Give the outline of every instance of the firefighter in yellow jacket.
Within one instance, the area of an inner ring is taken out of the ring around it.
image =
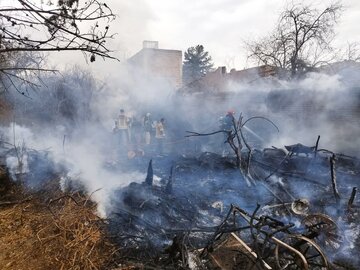
[[[155,129],[156,127],[156,132],[155,137],[157,142],[158,150],[158,154],[161,155],[163,154],[163,147],[165,136],[165,128],[164,123],[165,125],[165,120],[164,118],[160,118],[162,119],[158,122],[156,124]]]
[[[130,118],[125,115],[125,112],[122,108],[119,115],[115,121],[115,131],[118,136],[119,144],[123,146],[127,146],[128,145],[130,136],[129,131],[131,121]]]

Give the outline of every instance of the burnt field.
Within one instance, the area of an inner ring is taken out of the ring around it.
[[[290,89],[266,91],[259,90],[219,95],[173,97],[167,99],[168,105],[144,104],[143,110],[153,112],[154,119],[166,116],[166,137],[161,155],[155,142],[146,146],[143,142],[122,147],[117,144],[116,136],[97,121],[84,120],[83,125],[47,128],[50,124],[46,119],[33,117],[38,109],[28,114],[28,120],[35,119],[32,125],[11,125],[2,129],[0,159],[2,176],[0,204],[2,241],[0,264],[4,269],[25,269],[29,260],[35,264],[34,269],[297,269],[357,269],[359,250],[359,201],[357,194],[360,165],[358,154],[358,89],[343,90],[348,93],[335,101],[336,92],[330,91],[323,95],[309,90],[294,92]],[[222,130],[220,118],[229,107],[243,109],[233,120],[231,130]]]
[[[318,148],[295,144],[285,148],[243,149],[240,154],[230,152],[225,156],[208,152],[203,152],[179,155],[170,153],[150,160],[149,156],[121,159],[117,163],[105,164],[108,170],[119,175],[136,170],[145,173],[143,179],[138,178],[128,185],[112,190],[108,195],[105,217],[90,213],[97,207],[90,199],[99,191],[89,191],[75,179],[68,179],[64,184],[62,176],[67,173],[53,164],[43,152],[28,151],[28,173],[15,175],[16,182],[9,185],[22,191],[13,193],[6,191],[14,191],[3,186],[1,205],[4,227],[8,217],[22,213],[22,222],[15,218],[10,231],[2,235],[3,240],[20,231],[41,248],[37,255],[57,256],[65,266],[74,267],[80,262],[86,263],[89,270],[99,267],[126,269],[294,269],[356,269],[359,249],[359,202],[356,198],[356,189],[360,172],[360,161],[356,158]],[[42,185],[29,187],[25,184],[33,177],[32,167],[40,161],[47,169],[48,173],[35,176]],[[4,265],[22,267],[9,252],[3,260]],[[10,147],[3,146],[3,156],[15,154]],[[44,226],[41,220],[52,219],[55,225]],[[229,134],[229,140],[236,140],[237,133]],[[86,257],[87,252],[99,254],[94,257]],[[63,254],[55,249],[67,246]],[[31,254],[31,249],[20,252],[24,254]],[[33,231],[25,232],[30,223]],[[58,227],[53,232],[49,226]],[[239,146],[237,142],[231,142],[235,147]],[[58,189],[61,182],[62,190]],[[52,246],[51,253],[48,246]]]
[[[177,1],[20,0],[1,2],[0,17],[0,270],[272,270],[360,270],[360,201],[359,197],[360,161],[360,45],[357,39],[360,7],[358,0],[316,1],[203,1]]]
[[[113,194],[111,212],[109,212],[111,233],[116,236],[117,242],[122,248],[124,258],[141,254],[141,262],[148,261],[150,265],[159,264],[164,267],[185,268],[191,265],[197,269],[217,268],[232,269],[225,265],[229,264],[238,269],[252,269],[239,267],[244,259],[236,259],[242,251],[242,247],[238,247],[235,255],[229,251],[219,257],[218,253],[227,248],[226,241],[235,234],[247,244],[258,256],[248,260],[248,266],[263,268],[260,258],[275,270],[280,266],[286,269],[306,269],[304,265],[285,243],[304,253],[309,269],[356,269],[357,262],[352,259],[358,252],[359,240],[354,236],[358,234],[358,202],[354,199],[359,171],[359,160],[338,154],[336,165],[327,151],[323,150],[316,155],[311,154],[287,155],[284,150],[272,148],[253,152],[250,159],[251,164],[244,176],[237,167],[235,158],[224,157],[211,153],[204,153],[196,157],[182,157],[166,166],[162,160],[155,160],[149,167],[146,180],[142,184],[133,183]],[[276,257],[277,249],[290,256]],[[334,165],[337,176],[333,175]],[[249,160],[245,154],[244,159]]]

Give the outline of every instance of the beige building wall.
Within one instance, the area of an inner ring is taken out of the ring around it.
[[[148,76],[152,76],[156,78],[161,78],[166,80],[175,89],[179,89],[182,85],[182,51],[176,50],[170,50],[151,48],[144,48],[128,60],[130,63],[137,68],[139,68]]]

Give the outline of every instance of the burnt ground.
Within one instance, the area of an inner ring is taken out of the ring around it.
[[[242,170],[237,167],[235,156],[230,155],[223,157],[215,153],[205,152],[189,155],[177,154],[151,157],[147,156],[124,159],[115,164],[107,165],[109,170],[122,172],[140,170],[149,174],[143,183],[133,183],[112,192],[106,220],[96,215],[96,206],[82,190],[81,185],[74,185],[65,192],[59,189],[59,177],[63,172],[46,160],[46,155],[34,152],[38,164],[47,164],[46,180],[37,175],[27,175],[38,179],[41,188],[26,186],[26,175],[21,182],[12,182],[4,167],[0,190],[2,202],[11,202],[0,205],[2,241],[1,254],[5,254],[0,260],[3,269],[25,269],[27,260],[38,262],[32,269],[76,269],[77,265],[82,265],[83,269],[179,269],[216,269],[212,255],[219,242],[227,238],[230,232],[235,233],[274,269],[278,269],[274,253],[274,243],[263,235],[273,235],[286,242],[290,235],[303,235],[316,242],[323,252],[328,266],[315,263],[309,269],[357,269],[359,253],[359,199],[349,202],[353,187],[357,187],[360,173],[359,159],[336,153],[335,170],[339,199],[335,196],[332,181],[330,159],[334,154],[324,150],[314,153],[288,155],[285,150],[273,149],[253,150],[248,167],[248,152],[243,151]],[[250,224],[260,233],[256,234],[244,228]],[[247,215],[250,219],[239,219],[238,214]],[[152,173],[147,165],[152,157]],[[248,269],[238,265],[236,269]]]
[[[223,157],[216,154],[207,152],[194,156],[167,156],[153,159],[154,182],[133,183],[123,189],[115,191],[112,196],[112,205],[108,213],[110,220],[110,231],[116,241],[122,248],[121,258],[139,261],[146,265],[179,268],[189,266],[189,259],[179,258],[168,250],[169,245],[174,245],[178,239],[182,239],[182,248],[188,251],[201,249],[208,246],[232,206],[237,206],[249,213],[257,209],[257,216],[274,218],[284,224],[291,224],[291,235],[305,235],[316,241],[323,250],[326,258],[333,269],[356,269],[359,243],[358,235],[359,231],[358,206],[356,199],[349,207],[349,200],[353,187],[358,186],[359,166],[359,159],[336,154],[336,174],[337,188],[341,198],[336,198],[333,191],[330,164],[331,153],[324,150],[317,153],[303,154],[289,156],[281,149],[266,149],[265,151],[253,151],[248,175],[244,177],[236,166],[236,157]],[[148,159],[137,160],[137,165],[146,168]],[[197,267],[212,268],[201,262]],[[225,231],[238,231],[229,225]],[[322,226],[313,232],[311,226]],[[254,245],[254,240],[248,239],[249,246]],[[307,221],[312,218],[316,219],[311,225]],[[244,164],[248,156],[244,153]],[[324,269],[315,267],[310,269]]]

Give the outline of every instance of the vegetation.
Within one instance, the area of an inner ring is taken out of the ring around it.
[[[188,48],[184,55],[183,70],[184,85],[200,78],[213,69],[212,59],[208,52],[204,50],[203,45],[196,45],[198,46]]]
[[[248,42],[246,45],[249,52],[249,58],[260,64],[271,65],[288,71],[292,78],[322,64],[326,63],[334,59],[333,49],[331,43],[334,36],[334,28],[341,14],[343,8],[341,4],[335,3],[321,10],[310,5],[300,4],[292,4],[286,8],[281,14],[277,25],[271,35],[260,40]]]
[[[34,88],[38,86],[35,82],[33,78],[37,76],[39,71],[55,71],[43,68],[43,56],[38,53],[48,52],[71,51],[80,51],[86,55],[92,62],[96,60],[96,56],[107,58],[114,58],[106,45],[106,41],[114,36],[109,33],[110,22],[116,19],[110,8],[104,3],[94,0],[83,1],[77,0],[38,1],[24,0],[17,0],[10,6],[2,6],[0,9],[0,68],[1,82],[3,90],[13,87],[22,94],[26,94],[21,88],[21,82]]]

